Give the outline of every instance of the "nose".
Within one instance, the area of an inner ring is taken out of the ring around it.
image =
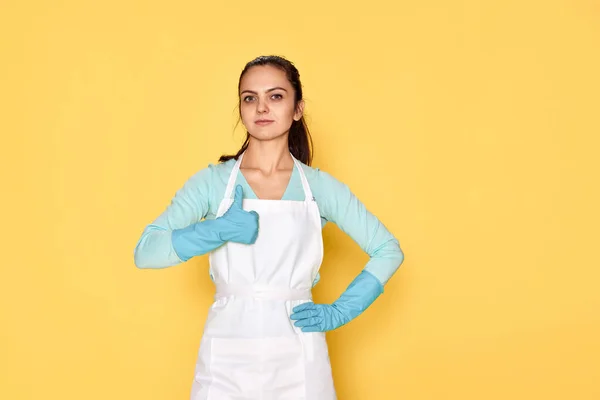
[[[257,112],[260,113],[265,113],[269,111],[268,107],[267,102],[265,99],[259,98],[257,108]]]

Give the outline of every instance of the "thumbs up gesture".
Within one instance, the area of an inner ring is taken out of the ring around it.
[[[259,223],[259,216],[257,212],[253,211],[245,211],[242,206],[243,198],[243,189],[241,185],[236,185],[234,200],[230,208],[219,218],[226,223],[227,228],[218,234],[223,240],[236,242],[246,244],[254,244],[258,235]]]

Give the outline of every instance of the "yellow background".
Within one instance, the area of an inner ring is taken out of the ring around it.
[[[211,1],[2,1],[0,8],[2,235],[0,398],[8,400],[39,399],[126,399],[163,400],[188,399],[203,322],[214,293],[204,257],[165,270],[138,270],[133,263],[133,248],[145,225],[162,212],[174,194],[192,174],[241,145],[242,129],[234,130],[237,80],[244,63],[261,54],[276,53],[292,59],[301,71],[316,151],[314,164],[344,181],[399,239],[407,259],[374,306],[351,324],[328,334],[335,380],[340,400],[509,399],[600,399],[599,138],[600,5],[592,0],[528,1],[370,1],[359,7],[340,1]],[[368,257],[333,224],[324,229],[326,256],[315,300],[332,302],[366,263]]]

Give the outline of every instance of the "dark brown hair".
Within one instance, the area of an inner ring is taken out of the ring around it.
[[[278,68],[285,72],[288,80],[294,89],[295,97],[294,105],[297,107],[299,102],[303,99],[302,87],[298,70],[293,63],[282,57],[270,55],[272,56],[260,56],[247,63],[241,73],[238,84],[238,95],[243,76],[251,67],[268,65]],[[289,131],[288,142],[288,148],[294,157],[306,165],[311,165],[312,159],[313,145],[311,136],[307,125],[304,116],[298,121],[293,121]],[[246,138],[240,150],[234,155],[222,155],[218,162],[225,162],[232,159],[237,159],[248,148],[250,134],[246,131]],[[241,120],[241,98],[237,102]]]

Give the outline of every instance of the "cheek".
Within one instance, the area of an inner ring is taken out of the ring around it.
[[[240,115],[243,123],[247,123],[245,122],[251,120],[252,115],[253,115],[252,111],[248,105],[241,104],[240,107]]]
[[[293,103],[292,105],[288,104],[281,104],[281,105],[278,109],[278,116],[279,114],[281,120],[287,122],[291,122],[293,119],[295,112],[294,113]]]

